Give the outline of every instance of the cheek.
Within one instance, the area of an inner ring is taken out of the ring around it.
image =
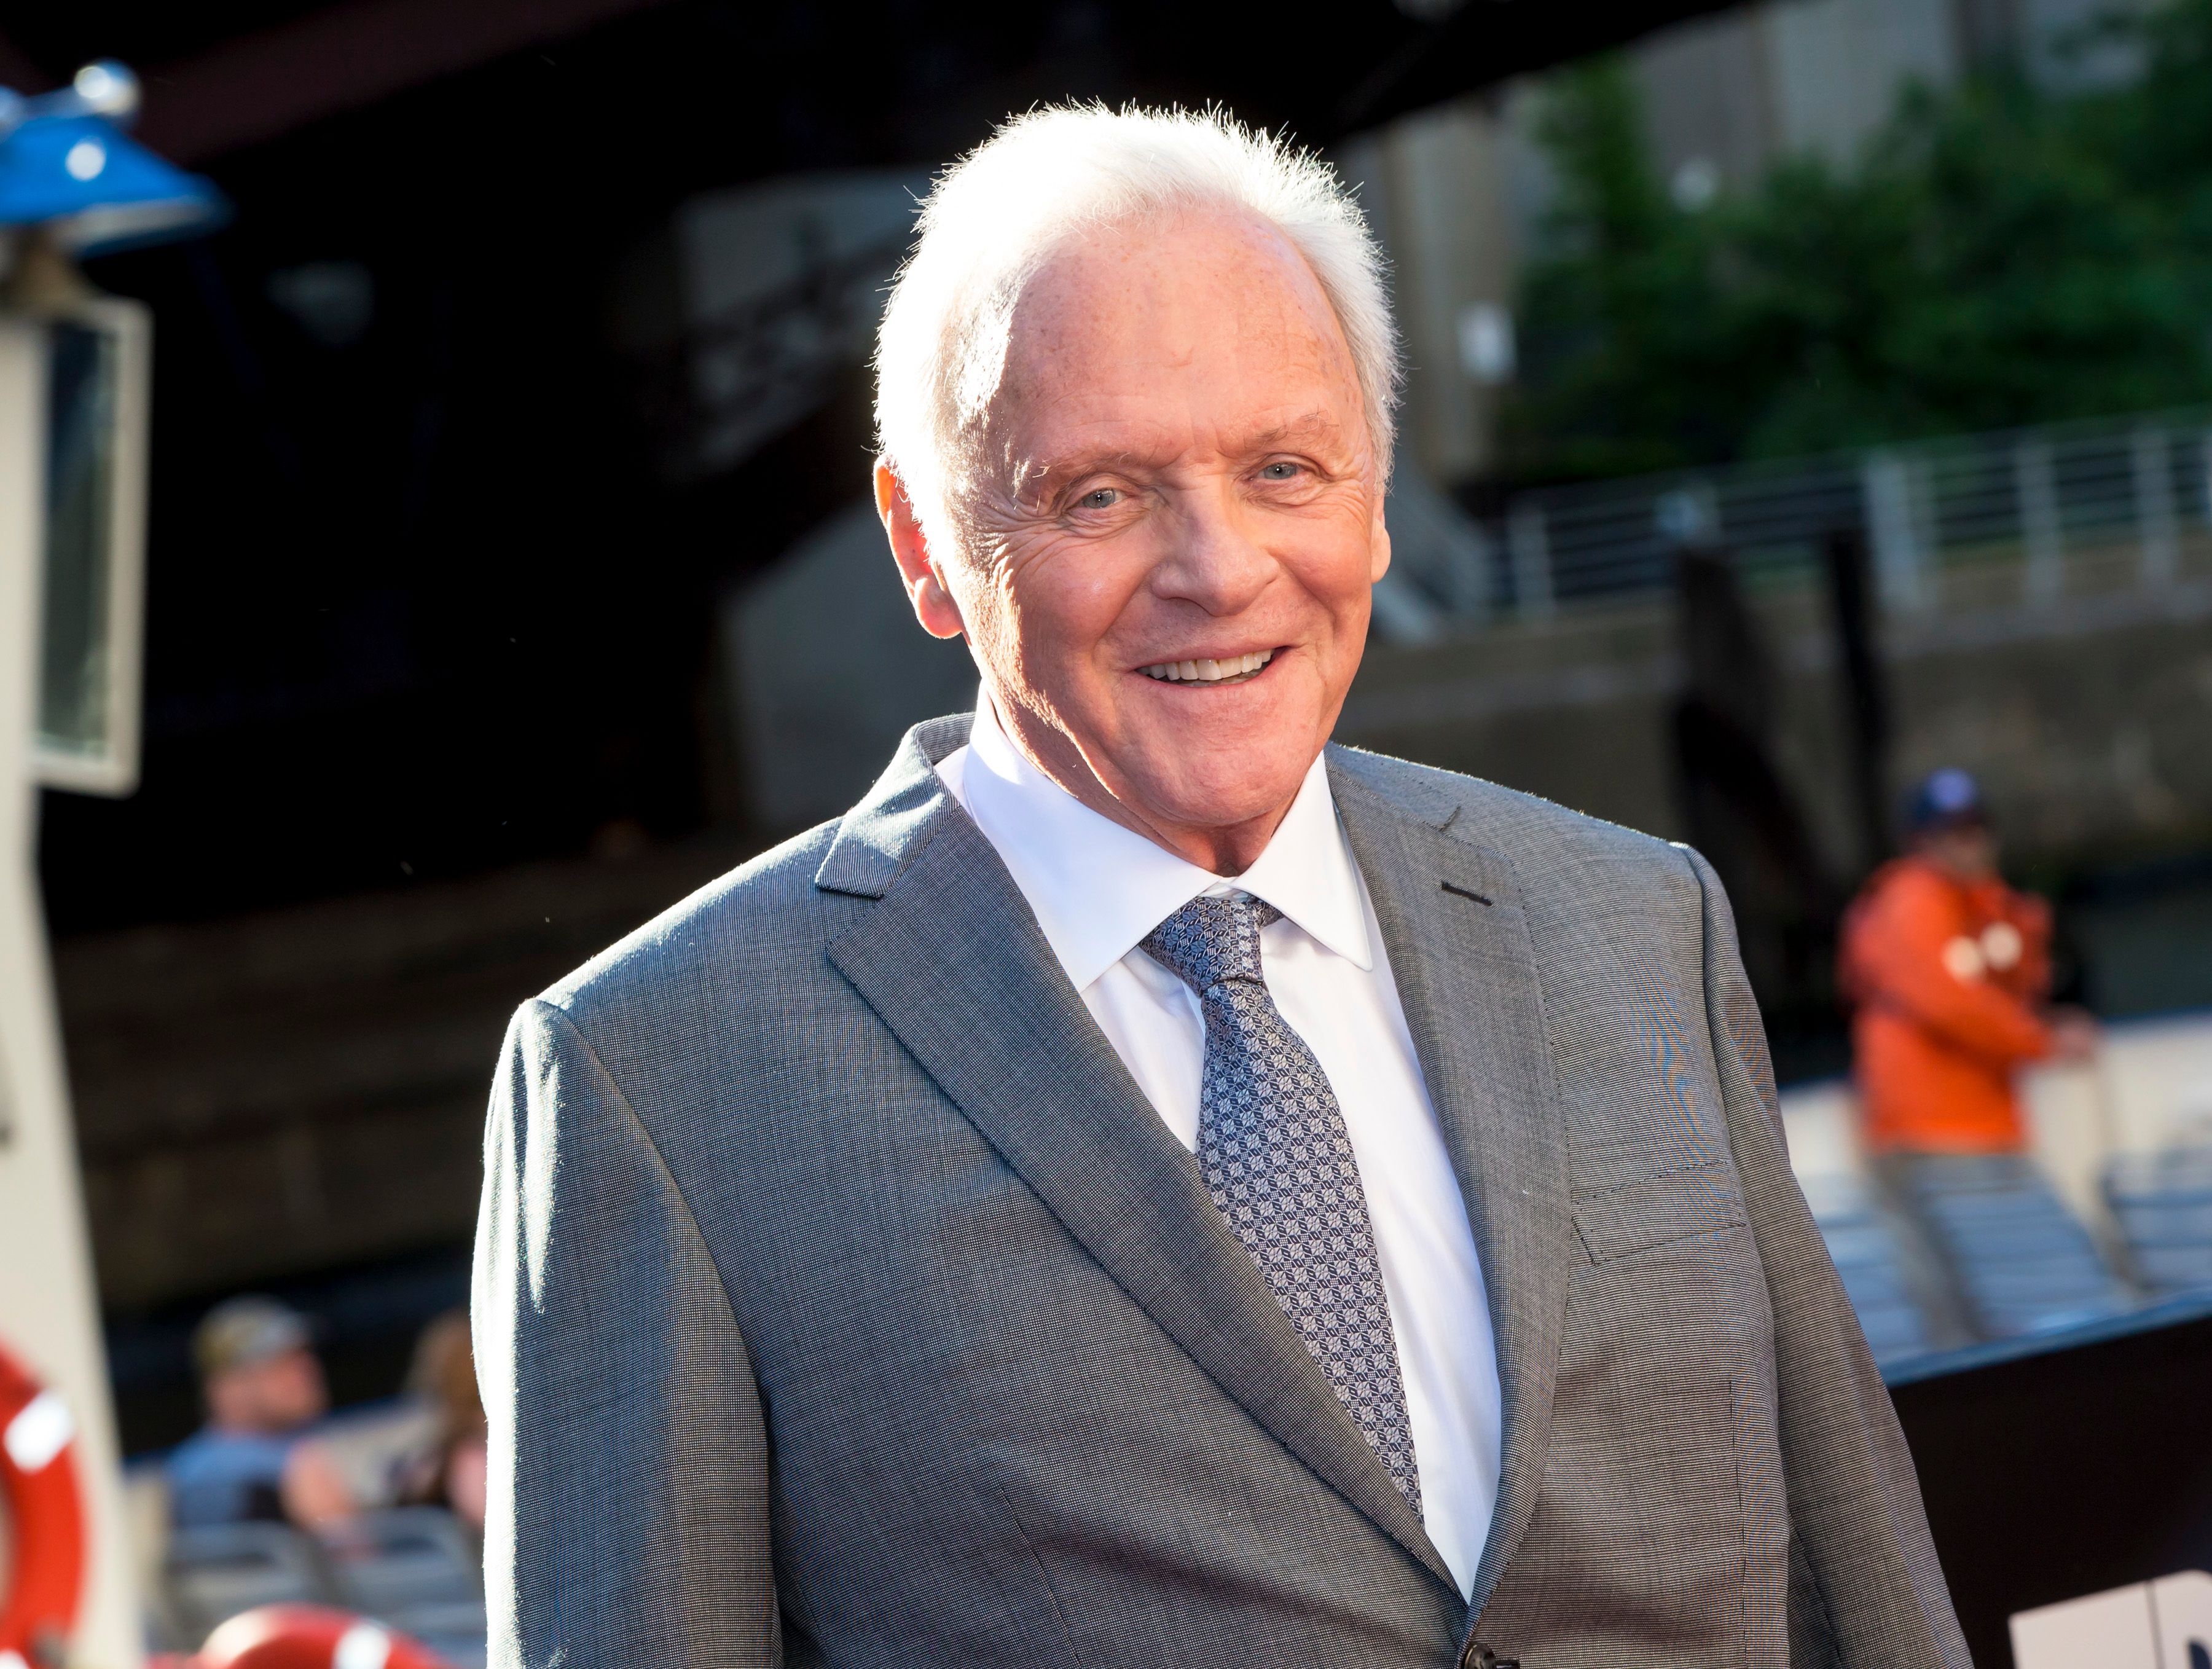
[[[1365,521],[1346,520],[1346,525],[1329,530],[1329,536],[1301,545],[1287,565],[1308,595],[1340,628],[1364,621],[1371,601],[1376,543]]]
[[[1050,647],[1052,660],[1039,670],[1063,672],[1088,666],[1099,649],[1141,600],[1146,565],[1112,540],[1057,543],[1007,567],[1003,588],[1019,643],[1031,652]]]

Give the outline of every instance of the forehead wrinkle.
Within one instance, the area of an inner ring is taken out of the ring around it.
[[[1197,455],[1239,460],[1285,445],[1307,444],[1332,460],[1347,452],[1364,453],[1364,392],[1342,325],[1304,254],[1276,227],[1231,213],[1218,228],[1231,244],[1263,246],[1256,265],[1271,278],[1273,308],[1254,311],[1248,272],[1239,283],[1246,303],[1214,310],[1212,297],[1198,297],[1240,358],[1260,357],[1304,389],[1279,389],[1278,407],[1309,405],[1297,416],[1281,419],[1262,411],[1208,411],[1206,392],[1181,387],[1206,344],[1182,328],[1158,332],[1142,345],[1153,358],[1147,367],[1121,356],[1077,379],[1058,338],[1073,331],[1072,346],[1081,358],[1096,291],[1125,289],[1130,266],[1145,264],[1160,238],[1214,218],[1212,212],[1188,209],[1126,224],[1090,244],[1060,247],[1029,275],[1006,311],[1006,356],[996,392],[978,415],[973,458],[997,477],[997,490],[1024,501],[1083,473],[1118,469],[1152,472]],[[1184,419],[1152,434],[1152,421],[1114,410],[1152,393],[1154,376],[1185,395]],[[1103,399],[1109,411],[1079,420],[1076,436],[1053,436],[1053,408]],[[1220,250],[1200,250],[1192,269],[1201,276],[1222,260]],[[1042,428],[1018,414],[1029,406],[1042,407]],[[1176,311],[1158,323],[1188,324]],[[1171,295],[1180,308],[1192,298]]]

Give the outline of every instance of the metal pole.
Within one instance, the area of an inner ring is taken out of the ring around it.
[[[1864,868],[1869,873],[1890,855],[1890,807],[1887,763],[1889,733],[1888,705],[1879,662],[1878,633],[1865,541],[1857,528],[1839,528],[1829,534],[1823,553],[1847,719],[1852,783],[1856,799]]]

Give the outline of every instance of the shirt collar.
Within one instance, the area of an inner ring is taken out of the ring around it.
[[[960,781],[960,798],[1013,874],[1071,984],[1082,990],[1139,944],[1168,915],[1202,893],[1243,891],[1265,900],[1327,949],[1369,971],[1375,963],[1358,878],[1337,817],[1323,760],[1316,757],[1288,813],[1261,856],[1243,876],[1225,879],[1202,869],[1085,806],[1037,769],[1007,737],[987,697],[979,701]]]

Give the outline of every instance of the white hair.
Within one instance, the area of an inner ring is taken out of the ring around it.
[[[1217,206],[1252,215],[1279,231],[1304,257],[1333,308],[1355,366],[1376,470],[1389,478],[1401,365],[1380,250],[1352,195],[1325,161],[1220,113],[1092,106],[1041,108],[1011,120],[938,178],[920,213],[917,243],[895,283],[880,328],[876,354],[878,441],[882,455],[904,485],[925,532],[942,549],[960,545],[948,512],[1004,369],[1013,312],[1028,282],[1066,240],[1177,210]]]

